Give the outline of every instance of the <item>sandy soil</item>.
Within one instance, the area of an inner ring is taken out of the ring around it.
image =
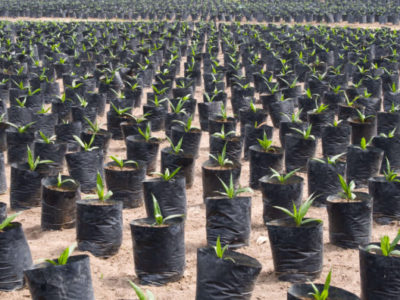
[[[205,210],[202,197],[201,164],[208,159],[208,133],[203,133],[201,142],[200,157],[196,160],[195,175],[195,181],[193,187],[187,191],[188,209],[185,231],[186,247],[186,270],[184,276],[180,281],[160,287],[145,287],[153,292],[159,300],[169,300],[194,299],[196,287],[196,249],[206,245],[205,218]],[[107,259],[100,259],[89,254],[91,263],[92,277],[96,299],[101,300],[130,299],[136,299],[134,292],[128,284],[127,279],[135,280],[132,245],[129,224],[132,220],[146,216],[144,206],[136,209],[125,209],[123,216],[124,225],[123,243],[117,255]],[[253,299],[286,299],[286,292],[291,283],[279,282],[275,276],[267,231],[262,221],[262,200],[260,191],[255,191],[252,197],[252,232],[249,246],[238,250],[258,259],[262,265],[262,270],[253,293]],[[332,284],[358,294],[360,293],[360,282],[358,250],[345,250],[329,244],[327,212],[325,208],[311,208],[309,216],[319,218],[324,221],[324,267],[321,279],[317,282],[322,282],[331,268],[333,269]],[[35,262],[45,258],[55,258],[68,246],[75,241],[75,229],[43,232],[40,227],[41,208],[37,207],[24,212],[18,219],[22,224]],[[399,225],[379,226],[374,223],[373,232],[373,241],[377,241],[383,234],[388,234],[393,238]],[[30,298],[29,290],[25,288],[11,293],[0,292],[0,298],[15,300]],[[125,144],[121,141],[113,141],[110,146],[109,154],[125,157]],[[243,161],[241,181],[241,186],[247,186],[249,181],[249,163]],[[196,90],[196,101],[202,101],[202,86]],[[0,196],[0,200],[9,204],[9,193]],[[279,145],[278,131],[274,130],[274,144]],[[305,181],[304,197],[307,196],[307,185]],[[199,127],[197,114],[194,124]],[[135,114],[141,114],[141,110],[136,110]],[[165,136],[162,132],[157,136]],[[321,157],[320,145],[318,152]],[[166,142],[160,148],[166,147]],[[9,176],[9,166],[6,172]],[[101,118],[104,123],[106,118]]]

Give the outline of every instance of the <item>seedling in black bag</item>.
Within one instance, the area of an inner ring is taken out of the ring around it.
[[[297,227],[299,227],[302,225],[312,222],[317,222],[321,223],[322,221],[318,219],[310,218],[304,219],[315,198],[313,195],[310,195],[306,201],[302,204],[300,206],[298,210],[294,202],[293,203],[293,212],[291,212],[287,209],[282,207],[276,206],[272,206],[275,208],[280,210],[285,213],[289,216],[292,217]]]
[[[179,168],[175,169],[171,174],[168,168],[163,172],[165,173],[156,172],[151,173],[160,176],[164,181],[168,181],[172,179],[179,171],[181,168],[182,167],[177,167]]]
[[[326,157],[326,161],[322,159],[316,158],[312,158],[312,160],[314,160],[324,164],[327,163],[331,165],[336,165],[337,161],[344,155],[347,153],[340,153],[340,154],[332,156],[328,156]]]
[[[141,288],[136,285],[131,281],[130,280],[128,281],[138,297],[139,300],[156,300],[156,299],[152,292],[148,290],[146,290],[146,294],[145,295]]]
[[[353,192],[355,188],[355,184],[354,181],[351,181],[348,185],[346,182],[344,178],[339,174],[338,175],[341,184],[342,190],[343,191],[339,193],[339,197],[340,196],[349,201],[354,200],[356,199],[356,195]]]
[[[155,222],[153,225],[153,226],[160,225],[164,225],[166,221],[176,218],[182,218],[185,216],[182,214],[175,214],[164,218],[162,215],[160,207],[156,198],[153,193],[152,195],[154,212],[154,216]]]
[[[84,119],[88,124],[90,127],[90,131],[91,129],[92,134],[94,134],[98,133],[101,129],[102,124],[99,124],[97,121],[93,122],[89,119],[86,117],[84,117]]]
[[[220,236],[217,237],[216,246],[213,246],[213,247],[218,258],[227,260],[231,260],[233,262],[235,261],[232,258],[228,257],[224,257],[224,254],[226,250],[227,250],[229,245],[224,245],[226,246],[222,247],[220,239]]]
[[[29,146],[27,146],[28,161],[28,165],[29,165],[31,171],[35,171],[38,166],[38,165],[42,164],[53,163],[53,161],[51,160],[40,160],[40,159],[39,155],[35,160],[33,157],[33,155]]]
[[[123,169],[125,165],[130,164],[136,165],[134,166],[137,167],[138,167],[138,163],[137,162],[133,160],[129,160],[125,161],[122,159],[120,159],[114,156],[110,156],[110,158],[121,168],[119,169]]]
[[[21,125],[19,126],[15,124],[8,122],[7,123],[7,124],[17,129],[18,133],[23,133],[27,132],[27,131],[30,127],[36,123],[37,122],[31,122],[25,125]]]
[[[235,189],[233,181],[233,177],[231,172],[229,186],[219,178],[218,178],[223,186],[225,192],[217,192],[220,194],[226,196],[231,199],[235,198],[238,195],[242,193],[250,193],[254,191],[251,188],[247,187],[240,187],[237,189]]]
[[[270,168],[270,169],[273,174],[272,173],[271,178],[277,178],[278,180],[281,184],[285,184],[292,176],[294,176],[297,171],[299,171],[299,169],[296,169],[286,174],[281,174],[277,171],[272,168]]]
[[[14,214],[13,214],[6,218],[0,225],[0,231],[2,231],[6,228],[12,225],[11,222],[18,216],[23,212],[19,212]]]
[[[77,245],[75,242],[74,244],[66,248],[60,256],[56,261],[50,259],[46,259],[46,262],[50,263],[55,266],[66,265],[70,256],[73,252],[75,249]]]
[[[74,180],[70,178],[69,178],[62,180],[62,176],[60,172],[57,177],[57,186],[58,188],[62,187],[65,183],[70,182],[74,184],[76,184],[75,180]]]
[[[365,138],[366,137],[362,137],[360,143],[360,147],[362,150],[366,150],[367,148],[371,143],[372,142],[372,138],[367,142]]]
[[[173,120],[174,123],[178,123],[178,124],[182,125],[183,128],[185,132],[190,132],[192,130],[199,130],[199,128],[192,126],[193,117],[194,116],[190,115],[187,120],[186,123],[180,120]]]
[[[144,133],[139,126],[138,130],[139,134],[146,140],[144,141],[148,141],[152,138],[151,133],[150,123],[148,123],[146,127],[146,129]]]
[[[356,109],[358,116],[358,121],[359,119],[360,123],[364,123],[369,119],[375,117],[372,115],[368,115],[368,116],[362,113],[360,110]]]
[[[308,293],[316,300],[325,300],[328,298],[329,294],[329,290],[331,278],[331,275],[332,271],[330,271],[325,281],[323,289],[321,293],[318,289],[312,282],[310,283],[314,291],[314,293]]]
[[[217,157],[211,154],[209,156],[213,159],[218,162],[218,163],[221,167],[225,167],[227,165],[233,165],[233,162],[229,159],[226,156],[226,142],[222,150],[221,154],[218,154]]]
[[[380,246],[376,245],[369,245],[366,247],[366,251],[378,253],[384,256],[400,256],[400,250],[395,250],[395,248],[400,240],[400,229],[397,234],[397,235],[392,242],[390,242],[390,238],[386,235],[381,238],[380,242]]]

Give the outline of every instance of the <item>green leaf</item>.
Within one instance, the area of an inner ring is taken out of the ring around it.
[[[154,218],[156,222],[157,225],[162,225],[164,223],[164,219],[161,213],[161,210],[158,202],[154,194],[152,194],[153,204],[154,214]]]
[[[58,259],[58,264],[61,265],[65,265],[67,262],[70,256],[73,252],[75,249],[77,245],[75,242],[74,244],[65,249]]]
[[[139,299],[140,300],[150,300],[148,299],[147,298],[143,292],[140,287],[139,287],[131,281],[129,279],[128,282],[129,282],[131,286],[134,290]]]
[[[0,225],[0,231],[4,230],[6,227],[10,226],[11,222],[18,216],[23,212],[19,212],[14,214],[13,214],[7,217]]]

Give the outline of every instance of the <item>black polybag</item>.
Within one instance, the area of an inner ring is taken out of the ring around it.
[[[212,160],[208,160],[203,163],[202,168],[203,199],[208,197],[219,196],[219,192],[226,192],[220,180],[221,180],[226,184],[230,183],[231,173],[232,175],[232,179],[235,187],[239,186],[238,185],[241,172],[241,165],[235,162],[232,167],[230,164],[229,167],[220,168],[218,164]]]
[[[157,157],[159,148],[161,141],[158,139],[150,139],[149,141],[145,141],[143,137],[139,136],[128,136],[125,141],[126,143],[126,151],[128,160],[140,160],[146,162],[146,169],[147,174],[151,174],[151,172],[155,172],[156,170]]]
[[[395,170],[400,170],[400,135],[395,135],[392,137],[375,136],[372,141],[373,146],[377,148],[382,149],[384,153],[383,155],[384,159],[382,160],[381,169],[381,173],[387,169],[386,163],[386,157],[389,161],[390,167]]]
[[[42,179],[42,197],[41,204],[42,208],[41,219],[41,226],[42,230],[58,230],[72,228],[75,226],[76,210],[76,201],[80,200],[80,192],[79,183],[67,182],[63,183],[61,189],[56,187],[58,182],[57,177],[48,177]],[[65,180],[66,176],[62,176],[62,180]]]
[[[149,218],[154,218],[154,210],[152,194],[157,200],[159,204],[162,215],[165,217],[176,214],[181,214],[186,215],[186,207],[187,203],[186,198],[185,177],[175,177],[167,181],[166,181],[161,178],[151,179],[147,179],[142,181],[144,194],[146,213]],[[174,170],[170,170],[171,172]]]
[[[293,284],[289,289],[287,295],[287,300],[300,300],[309,298],[311,294],[315,292],[311,284]],[[359,300],[360,298],[354,294],[340,288],[335,287],[330,285],[329,290],[329,298],[327,299],[334,300]],[[324,289],[324,284],[314,284],[320,292]]]
[[[4,155],[1,151],[0,153],[0,194],[5,194],[7,191],[7,184],[6,171],[6,167],[5,162]]]
[[[383,177],[374,177],[369,179],[369,193],[373,199],[373,217],[376,222],[380,224],[388,224],[393,221],[400,220],[400,182],[394,181],[389,182]]]
[[[113,200],[118,201],[123,201],[123,208],[135,208],[141,206],[143,202],[143,187],[142,182],[145,178],[146,174],[146,167],[144,162],[138,161],[138,167],[132,164],[125,164],[125,166],[133,166],[134,168],[129,169],[125,167],[124,169],[115,169],[117,166],[116,162],[110,162],[106,164],[104,169],[105,177],[107,188],[113,192]]]
[[[7,204],[3,202],[0,202],[0,224],[6,219],[7,215]]]
[[[30,292],[33,300],[95,300],[94,295],[91,276],[89,256],[87,255],[78,255],[74,256],[70,256],[67,263],[63,265],[54,266],[47,262],[39,265],[36,265],[24,271],[25,277],[27,280]]]
[[[359,192],[355,192],[357,201],[334,201],[341,197],[334,195],[327,198],[327,208],[329,224],[329,236],[331,244],[344,248],[356,248],[360,245],[366,244],[370,242],[372,227],[372,197],[366,193]]]
[[[26,239],[21,224],[17,222],[12,222],[10,226],[5,228],[0,234],[0,290],[9,291],[22,288],[24,284],[23,273],[24,269],[31,267],[32,261],[31,253]]]
[[[206,208],[206,226],[207,242],[209,246],[215,246],[218,237],[220,237],[221,245],[225,245],[228,244],[230,248],[236,248],[248,245],[251,229],[251,197],[237,197],[232,198],[222,197],[214,197],[206,198],[205,202]]]
[[[160,285],[179,280],[183,275],[185,267],[185,253],[184,230],[184,221],[180,218],[175,218],[167,221],[166,225],[158,226],[152,226],[155,222],[153,218],[133,220],[130,224],[133,246],[135,270],[141,284],[149,284]]]
[[[65,143],[52,143],[48,144],[44,142],[39,141],[35,141],[34,146],[34,155],[35,157],[39,156],[41,160],[51,160],[55,163],[63,167],[65,154],[67,150],[67,144]]]
[[[276,220],[267,223],[268,234],[273,258],[275,272],[279,280],[294,282],[303,282],[307,280],[312,280],[318,277],[322,271],[323,263],[323,227],[321,223],[315,221],[302,226],[296,227],[292,218],[285,218]]]
[[[364,150],[357,146],[349,145],[346,158],[347,161],[346,176],[348,182],[354,181],[357,187],[366,187],[368,184],[368,178],[378,176],[380,170],[383,157],[383,152],[381,149],[374,147],[368,147]]]
[[[225,139],[219,138],[221,137],[216,137],[211,135],[210,138],[210,154],[214,155],[216,157],[221,154],[223,149],[226,143],[226,158],[233,161],[234,162],[239,162],[241,157],[242,149],[242,141],[240,137],[238,136],[229,136]]]
[[[265,176],[259,179],[260,185],[260,189],[262,193],[263,207],[263,217],[264,223],[275,219],[279,219],[283,218],[287,216],[284,212],[273,207],[274,206],[278,206],[289,209],[291,212],[293,209],[293,203],[298,207],[300,206],[302,199],[304,180],[302,177],[295,175],[290,178],[282,185],[276,178],[270,178],[269,176]]]
[[[272,175],[271,168],[279,172],[281,172],[283,168],[283,160],[284,156],[283,149],[279,147],[274,147],[275,152],[266,152],[258,145],[254,145],[250,147],[250,187],[254,189],[259,189],[259,179],[263,177],[263,176]]]
[[[13,210],[19,210],[28,209],[34,207],[40,206],[41,198],[42,194],[41,185],[41,181],[44,177],[53,175],[51,169],[45,164],[39,165],[35,171],[31,171],[27,163],[22,164],[12,164],[11,167],[10,195],[10,205]]]
[[[315,198],[313,204],[315,206],[325,206],[327,197],[339,193],[341,190],[341,186],[340,182],[338,178],[338,174],[344,176],[345,170],[345,163],[336,161],[336,164],[330,164],[324,159],[325,163],[320,162],[312,159],[308,161],[307,169],[308,187],[308,194],[311,195],[312,193]]]
[[[118,252],[122,242],[122,233],[123,227],[122,210],[123,204],[119,201],[107,201],[102,204],[94,203],[99,200],[81,200],[77,202],[77,214],[76,221],[78,249],[82,251],[90,251],[94,256],[107,257],[111,256]]]
[[[367,252],[364,245],[359,248],[360,269],[361,283],[361,299],[366,300],[391,300],[400,299],[400,258],[397,256],[385,256],[378,254]],[[400,251],[400,247],[398,244],[395,249]],[[372,243],[378,246],[381,245],[378,243]]]
[[[89,193],[95,190],[96,186],[96,177],[98,172],[103,173],[103,151],[99,149],[95,149],[91,151],[84,151],[66,154],[65,158],[66,158],[69,173],[73,179],[79,182],[81,187],[81,191],[85,193]]]
[[[184,128],[181,127],[183,126],[172,126],[171,131],[171,139],[174,145],[177,145],[181,138],[182,138],[182,144],[181,148],[185,154],[194,156],[197,159],[198,155],[200,143],[202,133],[201,130],[193,129],[192,128],[189,132],[185,132]]]
[[[350,143],[350,137],[351,129],[349,125],[345,123],[343,123],[336,126],[325,126],[322,130],[321,135],[322,139],[322,150],[324,156],[330,156],[335,155],[346,152],[347,148]]]
[[[285,160],[286,172],[290,172],[298,168],[302,171],[305,171],[308,159],[314,157],[316,150],[316,140],[311,138],[305,139],[298,134],[286,134],[285,139]]]
[[[181,168],[175,176],[181,176],[185,177],[186,183],[186,187],[189,188],[193,185],[194,180],[195,166],[195,159],[193,155],[182,153],[177,154],[173,151],[171,147],[168,147],[161,150],[161,171],[163,174],[167,168],[171,172],[175,170],[179,167]]]
[[[262,267],[259,261],[251,257],[244,254],[235,252],[229,249],[225,251],[222,259],[217,257],[213,248],[208,247],[197,249],[197,271],[196,300],[247,300],[251,299],[251,295],[257,278],[261,271]]]

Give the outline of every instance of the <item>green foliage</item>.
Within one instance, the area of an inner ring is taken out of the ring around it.
[[[100,172],[97,173],[96,184],[96,190],[97,196],[100,202],[103,202],[108,200],[113,194],[113,192],[111,191],[105,191],[105,187]]]
[[[11,222],[18,216],[23,212],[19,212],[14,214],[13,214],[7,217],[0,225],[0,231],[2,231],[6,228],[12,225]]]
[[[54,135],[50,137],[48,137],[41,131],[39,131],[39,134],[42,140],[47,144],[54,144],[55,140],[56,140],[56,136]]]
[[[220,138],[224,140],[229,136],[231,135],[235,135],[235,131],[230,131],[227,133],[225,133],[224,123],[221,127],[221,131],[220,132],[216,132],[212,134],[214,135],[212,136]]]
[[[391,168],[390,163],[387,157],[386,158],[386,171],[383,171],[384,175],[386,181],[391,182],[400,182],[400,179],[396,178],[398,177],[398,174],[392,169]]]
[[[66,265],[68,261],[69,258],[75,249],[77,245],[75,242],[74,244],[66,248],[56,261],[50,259],[46,259],[47,262],[50,263],[55,266]]]
[[[141,288],[136,285],[131,281],[130,280],[128,281],[138,297],[139,300],[155,300],[155,298],[152,292],[148,290],[147,290],[145,295]]]
[[[230,260],[233,262],[235,261],[232,258],[228,257],[224,257],[224,254],[226,250],[227,250],[229,245],[224,245],[226,246],[222,247],[220,239],[220,236],[217,237],[216,246],[213,246],[213,248],[215,251],[216,256],[221,259]]]
[[[132,160],[129,160],[125,161],[122,159],[120,159],[115,156],[110,156],[110,158],[121,168],[119,169],[123,169],[125,165],[130,164],[134,164],[136,168],[137,167],[139,166],[137,162]]]
[[[221,154],[218,154],[217,157],[214,155],[210,154],[209,156],[213,159],[218,162],[218,163],[221,167],[225,167],[227,165],[233,165],[233,162],[229,159],[227,158],[226,151],[226,144],[227,146],[226,142],[222,150]]]
[[[174,154],[175,153],[177,155],[181,152],[183,152],[183,149],[181,149],[183,141],[183,137],[178,141],[177,145],[174,145],[172,141],[169,137],[166,137],[166,138],[170,144],[170,146]]]
[[[230,176],[230,179],[229,186],[222,180],[219,178],[218,178],[222,185],[225,191],[226,192],[217,192],[220,194],[226,196],[231,199],[235,198],[237,196],[242,193],[250,193],[254,191],[250,188],[249,187],[245,188],[240,187],[237,189],[236,190],[233,181],[233,176],[231,172]]]
[[[339,193],[339,196],[345,198],[343,199],[347,199],[348,201],[357,199],[356,198],[356,196],[354,193],[355,185],[354,181],[351,181],[348,185],[346,182],[344,178],[339,174],[338,175],[342,190],[343,191]]]
[[[307,139],[315,140],[315,136],[311,134],[312,126],[312,124],[310,124],[305,130],[301,130],[297,128],[291,128],[291,129],[299,134],[304,138],[302,139],[309,140]]]
[[[392,242],[390,242],[390,238],[386,235],[381,238],[380,241],[380,246],[374,245],[369,245],[366,247],[366,251],[371,252],[373,251],[380,254],[384,256],[400,256],[400,250],[395,250],[395,248],[399,242],[400,240],[400,229]]]
[[[263,134],[263,139],[257,139],[258,142],[262,149],[266,152],[271,151],[275,151],[275,149],[272,145],[273,141],[268,139],[265,130]]]
[[[76,181],[71,178],[68,178],[63,180],[62,177],[61,173],[59,173],[57,177],[57,186],[58,188],[62,187],[62,185],[66,184],[64,183],[70,182],[74,184],[76,184]]]
[[[293,212],[292,212],[287,209],[283,207],[275,206],[273,207],[280,210],[289,216],[292,217],[297,227],[307,224],[311,222],[317,222],[321,223],[322,221],[318,219],[308,218],[309,219],[304,219],[315,198],[311,194],[306,201],[300,205],[299,209],[298,210],[294,202],[293,203]]]
[[[31,171],[35,171],[37,167],[41,164],[45,164],[52,163],[54,162],[51,160],[40,160],[40,159],[39,155],[35,160],[34,158],[31,150],[29,146],[27,146],[28,164]]]
[[[281,184],[285,184],[291,177],[295,175],[296,172],[300,170],[301,169],[296,169],[286,174],[280,174],[279,172],[272,168],[270,168],[270,169],[273,174],[269,177],[272,178],[277,178],[278,180]]]
[[[93,143],[95,138],[95,134],[93,134],[89,142],[90,143],[83,142],[78,136],[74,135],[73,134],[73,138],[77,141],[80,146],[80,147],[84,149],[84,151],[91,151],[99,148],[97,146],[91,147],[91,146]]]
[[[138,127],[138,131],[141,136],[146,140],[144,141],[148,141],[152,138],[151,133],[150,123],[148,123],[146,127],[146,128],[145,132],[142,131],[140,127]]]
[[[182,214],[175,214],[164,218],[162,215],[160,207],[158,202],[153,193],[152,195],[153,203],[154,215],[155,223],[152,225],[164,225],[166,221],[176,218],[182,218],[185,216]]]
[[[324,284],[324,287],[322,292],[321,293],[318,289],[312,282],[310,283],[314,291],[314,293],[310,293],[311,296],[313,296],[314,300],[327,300],[329,295],[329,291],[331,279],[331,276],[332,270],[330,270]]]
[[[174,178],[175,175],[180,171],[181,167],[177,167],[179,168],[175,169],[171,174],[168,168],[165,169],[164,173],[156,172],[151,173],[160,176],[164,181],[168,181]]]

